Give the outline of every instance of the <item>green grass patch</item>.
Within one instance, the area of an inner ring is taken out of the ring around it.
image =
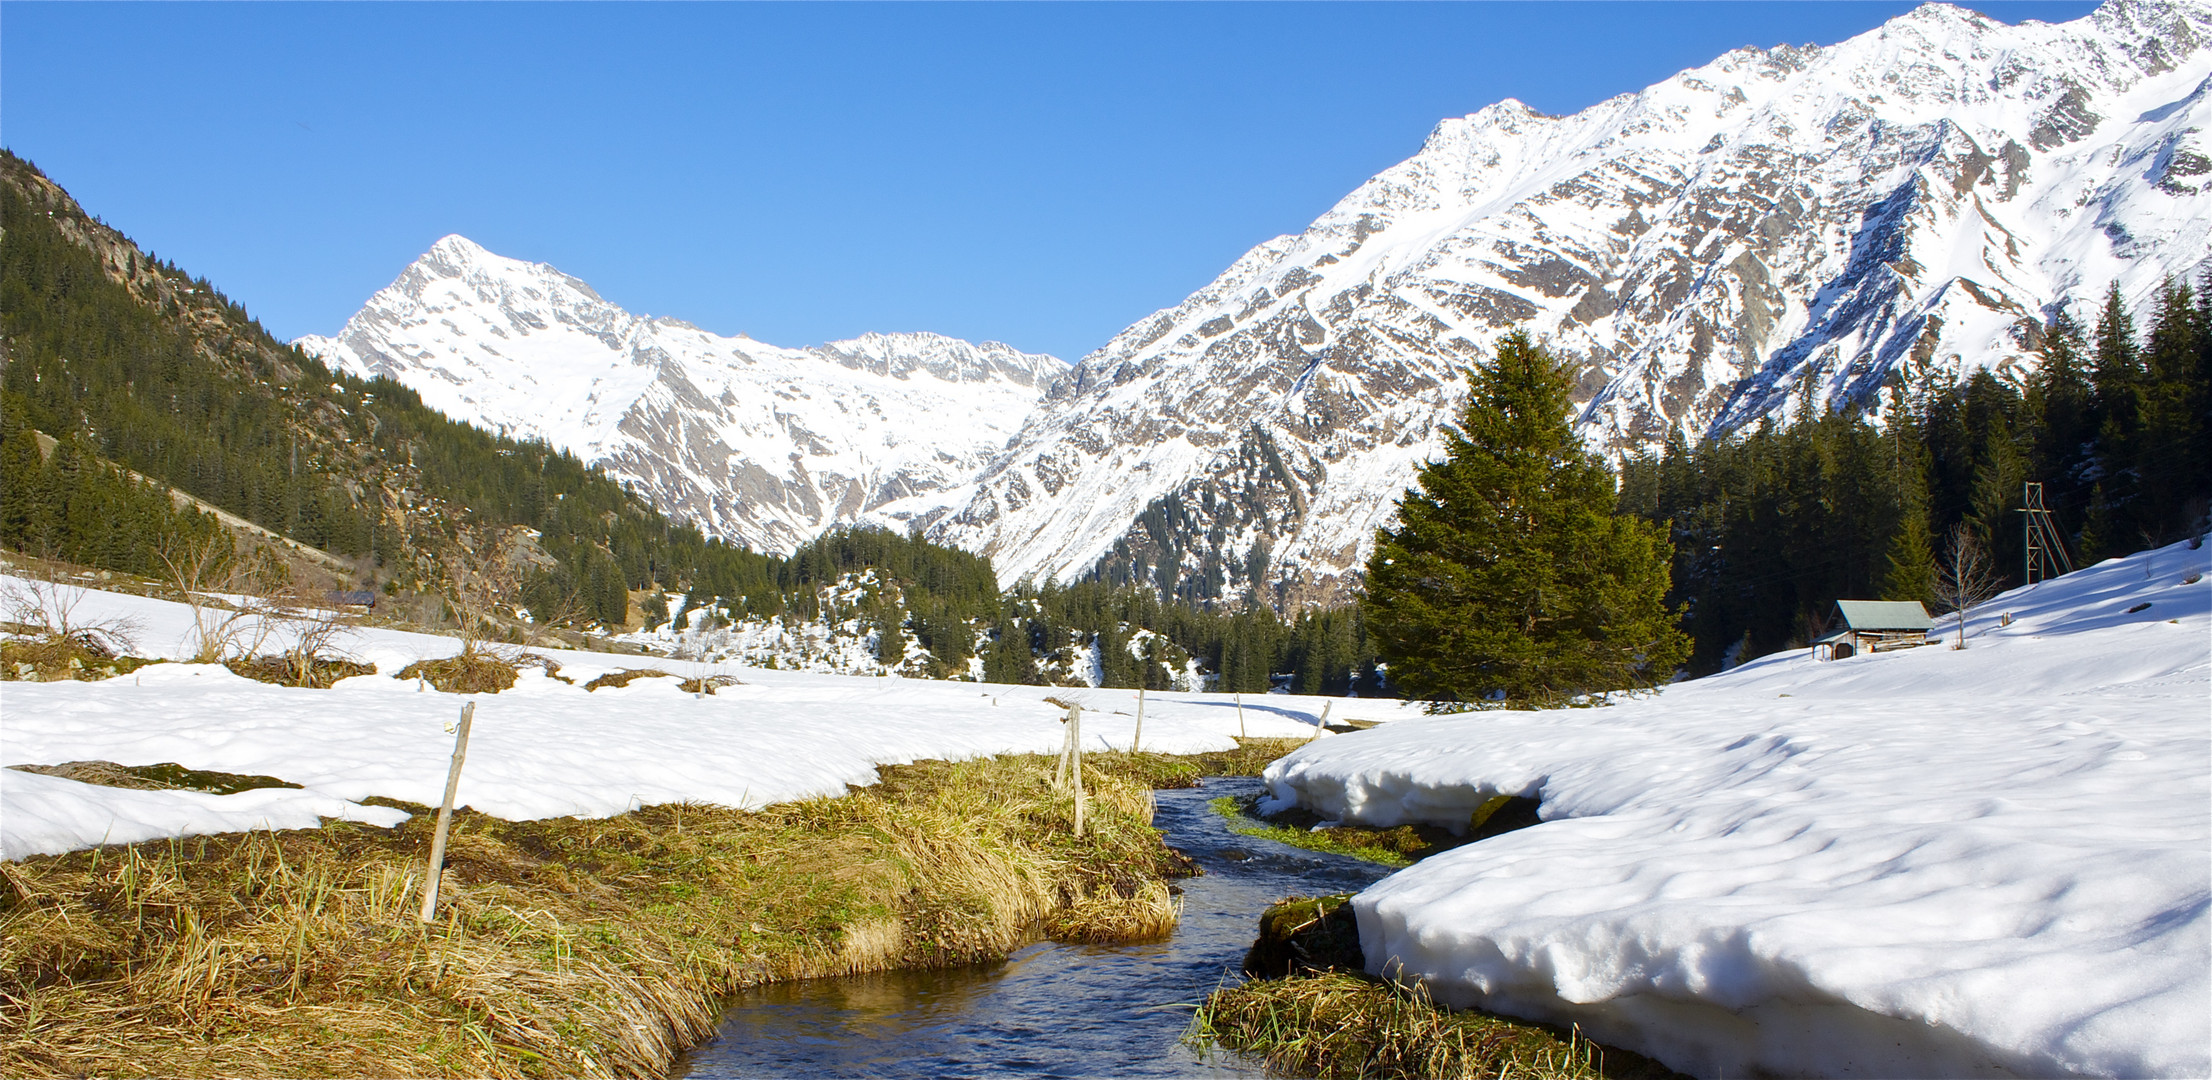
[[[1671,1080],[1678,1075],[1638,1055],[1599,1046],[1579,1035],[1476,1011],[1447,1010],[1434,1004],[1418,989],[1408,990],[1353,974],[1333,973],[1247,982],[1215,991],[1196,1013],[1185,1042],[1202,1051],[1216,1046],[1262,1058],[1274,1075],[1387,1080],[1449,1080],[1483,1078],[1517,1080]]]
[[[1444,830],[1415,826],[1404,826],[1383,830],[1350,826],[1306,827],[1294,823],[1262,819],[1254,809],[1259,796],[1223,796],[1210,800],[1208,805],[1225,819],[1231,832],[1274,841],[1299,848],[1351,857],[1399,869],[1439,850],[1456,845],[1457,840]]]

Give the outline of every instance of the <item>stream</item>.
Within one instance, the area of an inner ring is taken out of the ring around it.
[[[1266,905],[1282,897],[1357,891],[1390,872],[1386,867],[1233,834],[1207,804],[1212,798],[1251,794],[1262,789],[1256,778],[1207,778],[1201,788],[1156,792],[1158,825],[1169,844],[1197,860],[1205,874],[1184,881],[1181,926],[1167,942],[1106,947],[1042,942],[1024,947],[1003,962],[959,968],[819,979],[758,987],[732,997],[713,1040],[691,1050],[677,1066],[678,1075],[699,1078],[814,1077],[1071,1076],[1258,1077],[1259,1065],[1223,1052],[1201,1057],[1180,1043],[1194,1006],[1225,980],[1235,980]]]

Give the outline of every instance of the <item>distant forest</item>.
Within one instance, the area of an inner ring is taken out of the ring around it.
[[[1812,639],[1838,598],[1932,599],[1928,573],[1950,528],[1964,524],[1985,542],[2007,587],[2023,583],[2023,484],[2036,480],[2078,566],[2196,534],[2205,527],[2212,466],[2212,295],[2173,280],[2163,287],[2144,333],[2116,291],[2109,292],[2091,332],[2061,313],[2042,334],[2038,367],[2017,383],[1982,369],[1962,380],[1921,362],[1908,364],[1889,381],[1881,427],[1856,406],[1782,426],[1768,421],[1726,438],[1689,446],[1680,440],[1622,463],[1620,507],[1670,525],[1675,551],[1672,595],[1696,644],[1689,670],[1695,675]]]

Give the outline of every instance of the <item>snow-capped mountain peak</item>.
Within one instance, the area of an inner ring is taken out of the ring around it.
[[[832,526],[864,520],[880,505],[961,483],[1003,446],[1042,393],[1067,369],[1056,358],[926,333],[873,334],[808,349],[778,348],[744,336],[722,337],[676,319],[632,315],[553,266],[502,257],[459,235],[444,236],[356,314],[335,338],[303,337],[296,344],[344,370],[400,380],[448,415],[518,436],[542,439],[639,486],[666,512],[761,550],[786,552]]]

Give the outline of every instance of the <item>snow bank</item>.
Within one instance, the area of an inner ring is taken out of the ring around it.
[[[1411,719],[1305,748],[1268,769],[1271,798],[1352,822],[1461,825],[1481,800],[1499,792],[1542,799],[1542,824],[1433,857],[1370,888],[1355,903],[1369,962],[1426,983],[1441,1001],[1563,1022],[1696,1075],[1981,1076],[2072,1074],[2202,1076],[2212,1071],[2212,747],[2206,715],[2212,684],[2212,582],[2201,581],[2209,554],[2179,546],[2108,563],[1999,598],[1970,621],[1967,651],[1938,647],[1822,663],[1800,650],[1612,708]]]
[[[1052,695],[1082,703],[1088,749],[1127,749],[1134,734],[1134,691],[1005,686],[771,671],[599,653],[538,650],[556,659],[575,686],[527,669],[513,690],[480,697],[458,803],[508,819],[613,815],[650,803],[693,801],[746,807],[844,792],[847,785],[873,783],[876,765],[1059,749],[1064,710],[1043,700]],[[452,639],[371,629],[340,644],[381,669],[326,690],[281,688],[241,678],[218,666],[166,663],[106,682],[8,683],[0,693],[0,765],[99,759],[133,766],[173,761],[194,769],[276,776],[306,789],[243,801],[147,800],[148,793],[58,783],[0,769],[0,839],[7,858],[132,839],[258,826],[237,815],[286,813],[281,827],[311,826],[314,812],[340,817],[382,813],[349,804],[374,795],[433,805],[441,798],[461,699],[388,677],[414,660],[452,654]],[[1229,694],[1147,694],[1143,749],[1191,754],[1233,748],[1241,722]],[[179,604],[92,591],[78,605],[77,619],[128,618],[137,624],[142,654],[183,656],[191,618]],[[1272,695],[1245,703],[1241,729],[1254,736],[1310,736],[1323,700]],[[603,671],[654,666],[681,675],[732,674],[745,682],[704,698],[680,691],[674,678],[647,678],[589,693],[580,686]],[[1370,702],[1353,711],[1380,719],[1397,714],[1396,703]]]
[[[7,821],[0,833],[0,859],[17,860],[30,855],[52,854],[105,844],[130,844],[152,839],[268,829],[316,828],[326,817],[391,827],[410,816],[406,812],[386,807],[361,806],[340,798],[293,789],[260,789],[220,796],[196,792],[117,789],[15,770],[4,770],[4,786],[0,786],[0,813]]]

